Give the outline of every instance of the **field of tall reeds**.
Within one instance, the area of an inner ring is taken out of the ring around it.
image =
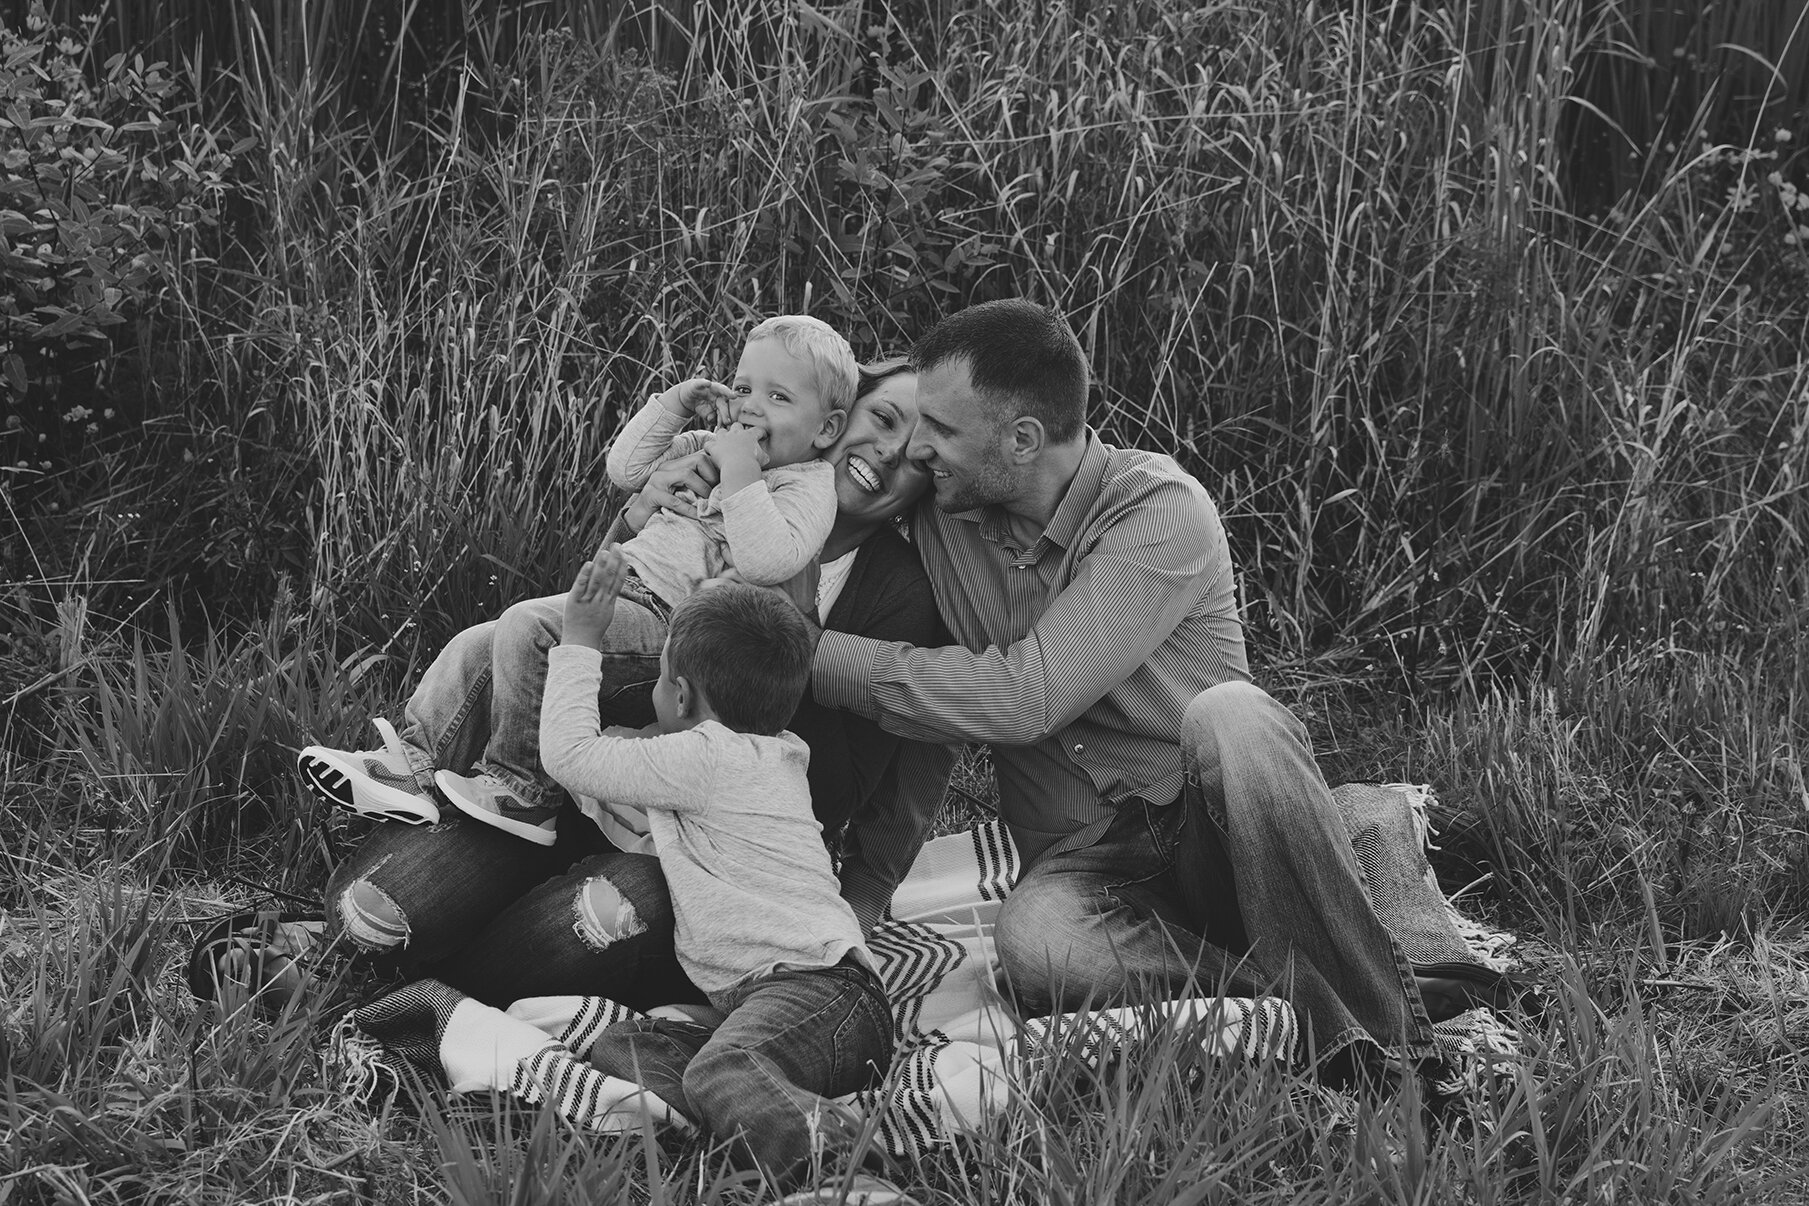
[[[0,1203],[274,1201],[757,1201],[704,1146],[651,1135],[598,1140],[492,1102],[369,1119],[347,1109],[317,1055],[331,993],[275,1021],[197,1007],[180,985],[180,958],[203,920],[270,890],[308,899],[357,833],[299,790],[292,754],[310,741],[357,749],[451,632],[567,581],[611,514],[601,449],[652,383],[726,370],[752,318],[802,309],[841,327],[864,358],[900,351],[939,314],[1019,293],[1064,310],[1096,367],[1093,420],[1108,440],[1174,453],[1226,514],[1258,678],[1308,719],[1329,777],[1431,783],[1439,875],[1473,913],[1523,933],[1550,1007],[1478,1094],[1431,1114],[1414,1098],[1338,1103],[1281,1067],[1195,1069],[1164,1054],[1058,1078],[968,1142],[900,1174],[925,1202],[1794,1202],[1809,1171],[1809,779],[1809,557],[1809,5],[1575,0],[1138,0],[1061,3],[419,4],[119,2],[9,8],[0,42],[0,918]]]

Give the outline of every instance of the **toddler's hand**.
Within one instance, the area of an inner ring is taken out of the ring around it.
[[[668,408],[677,413],[701,416],[708,425],[718,427],[728,425],[732,420],[731,400],[736,396],[731,388],[704,378],[693,378],[671,388],[664,396]]]
[[[731,469],[739,468],[744,471],[739,476],[757,476],[765,466],[767,457],[759,442],[763,433],[759,429],[738,423],[734,423],[711,435],[706,446],[720,473],[727,476]]]
[[[618,548],[612,546],[601,550],[596,559],[581,566],[564,604],[562,638],[563,643],[599,648],[612,619],[614,610],[628,567]]]

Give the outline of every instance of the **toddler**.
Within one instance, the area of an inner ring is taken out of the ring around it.
[[[819,319],[781,315],[758,324],[747,337],[731,386],[692,379],[652,397],[619,433],[606,458],[610,478],[625,490],[639,490],[663,461],[704,448],[718,470],[718,484],[689,514],[662,507],[620,551],[628,569],[605,651],[603,685],[612,690],[655,679],[671,611],[705,581],[732,569],[747,583],[782,584],[813,565],[836,517],[834,470],[817,456],[839,436],[857,384],[857,365],[847,341]],[[379,721],[385,750],[352,752],[311,746],[299,757],[304,780],[317,796],[357,812],[419,824],[440,819],[429,784],[472,818],[543,846],[556,842],[560,794],[542,771],[539,722],[548,651],[560,638],[562,595],[514,603],[497,622],[492,637],[488,738],[470,776],[439,769],[421,737],[431,727],[410,715],[401,733]],[[652,852],[644,832],[593,800],[578,802],[616,844],[632,852]],[[696,418],[718,425],[716,430],[685,430]]]

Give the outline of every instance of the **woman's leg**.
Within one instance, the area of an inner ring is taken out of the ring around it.
[[[432,966],[430,974],[487,1003],[503,1006],[521,998],[564,995],[599,995],[637,1009],[704,999],[678,969],[673,951],[675,917],[657,856],[623,853],[612,848],[581,859],[524,890],[483,925],[466,930],[467,940]],[[560,832],[590,826],[588,821],[572,816]]]
[[[431,965],[459,950],[519,898],[591,850],[574,848],[583,840],[602,841],[585,819],[575,815],[568,842],[551,847],[526,843],[447,808],[438,824],[422,828],[387,822],[377,825],[353,854],[334,871],[324,893],[330,931],[362,953],[395,955],[408,970]]]

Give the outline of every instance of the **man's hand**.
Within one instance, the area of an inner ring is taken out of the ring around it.
[[[629,567],[617,547],[608,547],[601,551],[596,559],[585,563],[579,570],[564,603],[562,638],[564,643],[599,649],[612,618],[615,605]]]
[[[717,427],[726,426],[734,420],[730,402],[736,396],[731,388],[705,378],[693,378],[672,387],[661,395],[662,404],[673,414],[702,417],[708,426]]]

